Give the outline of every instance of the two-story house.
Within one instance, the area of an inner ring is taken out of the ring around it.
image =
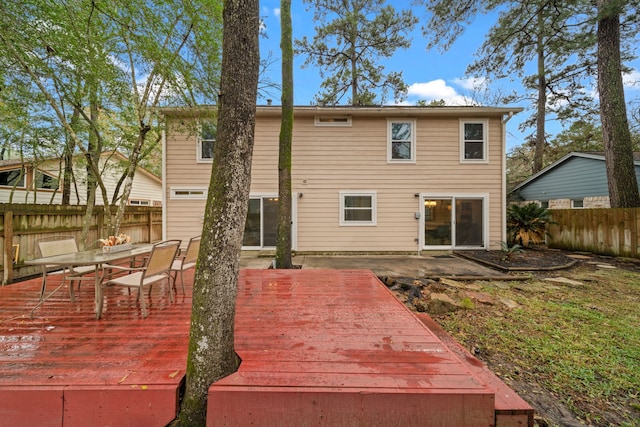
[[[520,108],[474,107],[424,107],[402,106],[365,107],[332,107],[298,106],[294,111],[292,167],[293,209],[293,250],[304,253],[357,253],[414,253],[426,250],[479,249],[499,248],[506,238],[505,223],[506,195],[505,160],[506,123]],[[166,238],[187,240],[201,232],[215,141],[215,121],[210,120],[212,109],[163,109],[166,120],[166,129],[163,142],[164,229]],[[249,208],[243,243],[244,250],[267,250],[275,247],[278,194],[278,146],[281,110],[280,106],[258,106],[257,110]]]

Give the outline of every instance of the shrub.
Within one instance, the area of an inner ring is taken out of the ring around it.
[[[509,206],[507,210],[507,228],[510,241],[527,248],[531,243],[536,244],[544,242],[547,224],[551,224],[551,217],[547,209],[539,206],[535,203],[530,203],[525,205],[520,205],[514,204]]]

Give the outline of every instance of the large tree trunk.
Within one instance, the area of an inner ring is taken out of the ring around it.
[[[254,139],[255,116],[259,62],[258,32],[260,25],[258,0],[225,0],[223,14],[223,51],[219,103],[218,130],[202,236],[202,242],[194,282],[191,325],[186,377],[186,388],[178,419],[179,426],[204,426],[206,421],[207,395],[209,386],[216,381],[236,371],[240,362],[234,350],[234,321],[241,246],[249,199],[251,163]]]
[[[292,223],[292,197],[291,176],[292,154],[292,136],[294,116],[293,111],[293,53],[291,16],[290,12],[291,0],[281,0],[281,40],[282,62],[282,114],[279,141],[279,181],[278,214],[276,256],[276,268],[282,268],[287,269],[292,268],[292,255],[291,251],[292,241],[291,233]]]
[[[597,32],[598,46],[597,64],[598,70],[598,89],[600,101],[600,110],[605,151],[606,166],[611,207],[640,207],[640,198],[634,164],[632,143],[628,124],[621,69],[620,46],[620,7],[614,7],[615,0],[597,0],[599,16]]]
[[[88,240],[90,228],[93,224],[93,214],[95,206],[98,175],[95,165],[99,165],[99,161],[101,152],[101,145],[95,131],[90,130],[88,140],[87,152],[85,156],[87,162],[86,169],[87,178],[86,181],[86,208],[81,235],[80,244],[80,250],[89,249],[92,245]],[[98,109],[96,96],[97,92],[97,88],[92,84],[90,95],[90,118],[92,123],[96,123],[98,116]],[[108,205],[105,204],[105,217],[109,214]]]

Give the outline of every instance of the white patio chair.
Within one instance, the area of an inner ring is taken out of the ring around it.
[[[183,290],[183,294],[185,294],[185,289],[183,277],[183,272],[196,266],[200,246],[201,236],[197,236],[192,238],[191,238],[186,249],[183,253],[178,254],[171,267],[171,271],[174,275],[173,278],[174,286],[176,282],[178,273],[180,274],[181,284]]]
[[[174,300],[170,269],[178,251],[181,241],[179,240],[168,240],[154,245],[147,262],[144,267],[136,267],[130,268],[117,265],[103,265],[103,271],[127,271],[131,273],[120,276],[102,282],[98,288],[96,318],[100,318],[103,310],[104,296],[104,289],[111,286],[121,286],[138,289],[137,298],[140,302],[141,310],[143,318],[147,316],[146,305],[142,294],[146,285],[149,289],[149,295],[151,294],[152,286],[154,283],[167,279],[169,287],[170,301]]]
[[[46,289],[47,275],[53,275],[62,274],[62,283],[49,296],[53,295],[57,290],[63,286],[66,278],[69,278],[70,282],[69,289],[71,302],[75,302],[74,289],[74,281],[78,280],[78,289],[82,280],[90,280],[95,283],[95,277],[81,277],[95,272],[95,266],[71,266],[49,265],[43,265],[43,276],[40,294],[40,300],[43,302]],[[53,237],[47,237],[36,240],[38,252],[41,258],[78,252],[76,241],[74,236],[57,236]],[[53,268],[58,268],[53,271],[48,271]]]

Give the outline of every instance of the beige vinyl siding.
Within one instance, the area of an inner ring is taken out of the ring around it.
[[[297,199],[297,251],[302,252],[413,252],[419,250],[420,221],[414,214],[423,210],[419,195],[486,196],[488,219],[485,240],[492,248],[498,248],[502,235],[502,162],[503,156],[501,114],[492,117],[455,115],[447,116],[421,115],[409,116],[359,115],[353,112],[351,126],[315,126],[313,114],[296,114],[293,138],[292,190],[302,196]],[[170,200],[171,186],[207,187],[211,164],[196,164],[196,138],[168,133],[166,143],[167,237],[186,239],[198,233],[194,224],[201,226],[205,200]],[[258,114],[252,168],[251,194],[277,194],[278,141],[280,122],[279,115]],[[340,226],[340,191],[375,191],[377,200],[377,224],[373,226]],[[387,163],[387,123],[388,119],[416,119],[416,163]],[[460,161],[460,119],[488,119],[488,163],[464,163]]]

